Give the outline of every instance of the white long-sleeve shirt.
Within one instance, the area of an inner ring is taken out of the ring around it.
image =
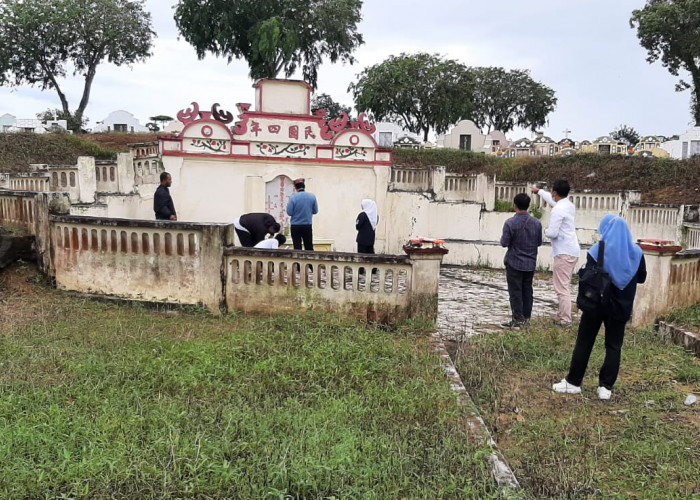
[[[550,216],[549,225],[545,231],[545,236],[551,240],[552,248],[552,256],[565,255],[579,257],[580,253],[580,248],[575,228],[575,216],[576,208],[567,197],[555,202],[551,194],[544,190],[540,189],[538,193],[546,203],[553,207]]]

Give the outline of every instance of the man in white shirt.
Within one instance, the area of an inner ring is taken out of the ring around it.
[[[550,215],[549,225],[545,231],[545,236],[551,240],[553,261],[553,276],[554,288],[558,298],[558,305],[557,324],[564,327],[569,327],[572,323],[570,283],[573,272],[579,259],[580,249],[575,226],[575,207],[568,198],[570,187],[566,180],[556,180],[551,193],[533,186],[532,192],[539,195],[553,208]]]
[[[265,239],[261,241],[254,245],[254,248],[271,249],[277,249],[281,246],[285,244],[286,240],[285,236],[281,234],[277,234],[272,238]]]

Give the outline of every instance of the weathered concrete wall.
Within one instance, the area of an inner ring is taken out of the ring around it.
[[[675,254],[662,251],[656,251],[644,250],[647,269],[647,279],[645,284],[639,286],[635,302],[632,320],[632,325],[640,325],[653,322],[660,316],[667,313],[673,308],[683,307],[695,304],[700,301],[700,250],[688,250]]]
[[[413,281],[410,259],[405,256],[374,256],[320,252],[269,251],[236,247],[227,249],[227,272],[226,291],[228,308],[248,311],[279,312],[309,309],[335,312],[367,320],[389,322],[404,319],[410,316],[410,294]]]
[[[291,158],[282,163],[278,160],[260,161],[226,158],[195,158],[165,157],[165,169],[174,177],[171,191],[179,220],[206,222],[223,222],[230,223],[237,217],[248,212],[265,212],[265,185],[279,176],[285,176],[290,179],[305,178],[308,192],[315,194],[318,200],[319,212],[313,219],[313,229],[315,238],[333,240],[335,250],[350,252],[356,250],[356,236],[355,223],[363,198],[371,198],[377,202],[380,215],[377,248],[384,249],[382,226],[393,223],[392,212],[385,207],[390,168],[382,165],[349,165],[341,167],[321,162],[315,163],[296,163]]]
[[[217,224],[195,224],[176,222],[141,221],[68,216],[51,216],[51,225],[56,283],[59,288],[140,300],[173,302],[187,304],[202,304],[216,312],[225,301],[221,278],[223,262],[222,247],[232,243],[232,226]]]
[[[360,318],[364,320],[391,323],[409,318],[421,318],[432,322],[436,322],[439,274],[442,251],[408,257],[403,255],[372,255],[349,253],[277,251],[232,247],[226,249],[226,295],[228,307],[244,311],[277,312],[304,310],[322,310]]]

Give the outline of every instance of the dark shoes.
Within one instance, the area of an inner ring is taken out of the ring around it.
[[[516,329],[518,330],[524,328],[528,325],[529,321],[525,320],[520,321],[512,320],[511,321],[503,323],[500,324],[501,328],[506,329]]]

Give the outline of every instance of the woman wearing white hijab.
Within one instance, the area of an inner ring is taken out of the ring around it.
[[[581,394],[581,386],[593,346],[601,326],[605,324],[605,358],[599,374],[599,385],[597,392],[599,399],[605,400],[610,399],[612,388],[618,376],[621,358],[621,352],[626,324],[630,317],[638,283],[644,283],[647,275],[645,262],[641,248],[635,243],[625,220],[615,214],[607,214],[602,218],[598,231],[604,244],[604,269],[611,277],[610,300],[598,310],[590,312],[583,311],[568,375],[560,382],[552,385],[554,392],[573,394]],[[588,252],[586,267],[595,265],[599,258],[599,244],[595,243]]]
[[[362,210],[356,220],[356,229],[358,233],[356,238],[358,253],[374,254],[375,233],[379,218],[378,213],[377,204],[373,200],[367,199],[363,199],[361,203]]]

